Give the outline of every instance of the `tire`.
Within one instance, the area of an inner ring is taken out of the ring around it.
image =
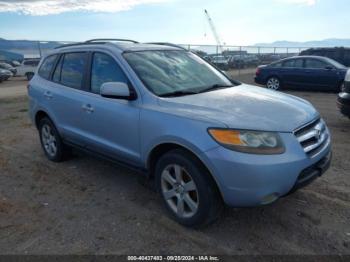
[[[41,145],[44,152],[47,158],[51,161],[56,162],[60,162],[66,159],[69,155],[69,148],[68,148],[64,145],[60,136],[55,126],[49,118],[45,117],[40,120],[39,125],[39,133]]]
[[[29,81],[33,78],[34,74],[35,73],[29,72],[27,73],[26,74],[27,80]]]
[[[209,224],[215,221],[219,216],[223,208],[223,202],[213,179],[201,162],[194,156],[185,150],[177,149],[169,152],[160,157],[156,165],[155,172],[156,184],[157,190],[160,194],[165,207],[173,219],[184,226],[198,228]]]
[[[274,76],[269,78],[268,79],[266,83],[266,88],[273,90],[277,90],[281,89],[282,84],[279,78]]]

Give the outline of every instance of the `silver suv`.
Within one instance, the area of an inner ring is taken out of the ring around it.
[[[134,41],[119,40],[111,41],[106,39],[59,47],[41,61],[38,71],[30,82],[28,90],[30,99],[30,115],[39,131],[41,144],[48,159],[59,162],[66,158],[71,147],[90,152],[141,171],[145,176],[154,181],[168,211],[175,220],[186,226],[199,226],[213,221],[219,215],[224,203],[234,207],[267,205],[309,183],[326,171],[330,163],[331,149],[330,135],[325,123],[311,104],[299,98],[233,81],[219,70],[198,56],[182,48],[167,44],[141,44]]]

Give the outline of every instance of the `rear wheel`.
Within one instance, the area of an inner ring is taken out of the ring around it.
[[[56,128],[50,119],[46,117],[45,117],[39,121],[39,132],[41,144],[45,154],[49,160],[56,162],[60,162],[62,161],[68,156],[69,152],[68,148],[63,144],[58,132]]]
[[[174,220],[183,225],[190,227],[198,227],[206,225],[216,220],[221,212],[223,207],[222,200],[215,184],[207,170],[198,159],[191,154],[184,150],[178,149],[169,152],[162,156],[157,163],[155,172],[156,178],[157,188],[160,193],[164,204]]]
[[[275,90],[279,90],[281,88],[281,84],[280,80],[276,77],[271,77],[267,80],[266,87],[269,89]]]

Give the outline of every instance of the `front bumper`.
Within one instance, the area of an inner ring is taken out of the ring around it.
[[[286,147],[286,153],[279,155],[258,155],[246,154],[233,151],[220,147],[205,152],[205,158],[209,161],[207,165],[218,185],[219,189],[226,204],[235,207],[244,207],[264,205],[271,203],[284,196],[306,185],[322,174],[328,169],[331,159],[331,145],[329,141],[316,156],[312,157],[307,156],[293,134],[285,133],[281,135]]]

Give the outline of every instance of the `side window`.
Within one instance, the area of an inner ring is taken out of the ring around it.
[[[100,93],[100,88],[103,83],[108,82],[123,82],[127,84],[128,82],[127,78],[120,67],[112,57],[108,55],[101,53],[94,53],[92,62],[91,75],[91,92],[98,94]]]
[[[296,59],[295,61],[294,68],[303,68],[303,59]]]
[[[43,62],[38,72],[38,74],[42,77],[46,79],[49,79],[50,75],[51,72],[56,60],[57,56],[58,55],[53,55],[48,57],[43,61]]]
[[[326,63],[316,59],[306,59],[305,64],[305,68],[310,69],[326,69],[324,68],[328,65]]]
[[[81,89],[84,72],[85,67],[86,63],[86,53],[68,53],[64,55],[64,57],[61,72],[61,84],[62,84],[66,86],[78,89]]]
[[[60,82],[61,78],[61,71],[63,58],[63,54],[60,58],[60,59],[55,69],[52,80],[55,82]]]
[[[275,63],[270,65],[274,68],[278,68],[282,67],[282,63],[280,62],[279,63]]]
[[[294,68],[295,62],[295,60],[288,60],[284,62],[283,63],[283,67],[286,68]]]
[[[292,60],[288,60],[284,62],[283,63],[283,67],[286,68],[302,68],[303,66],[303,60],[301,59],[290,59]]]

